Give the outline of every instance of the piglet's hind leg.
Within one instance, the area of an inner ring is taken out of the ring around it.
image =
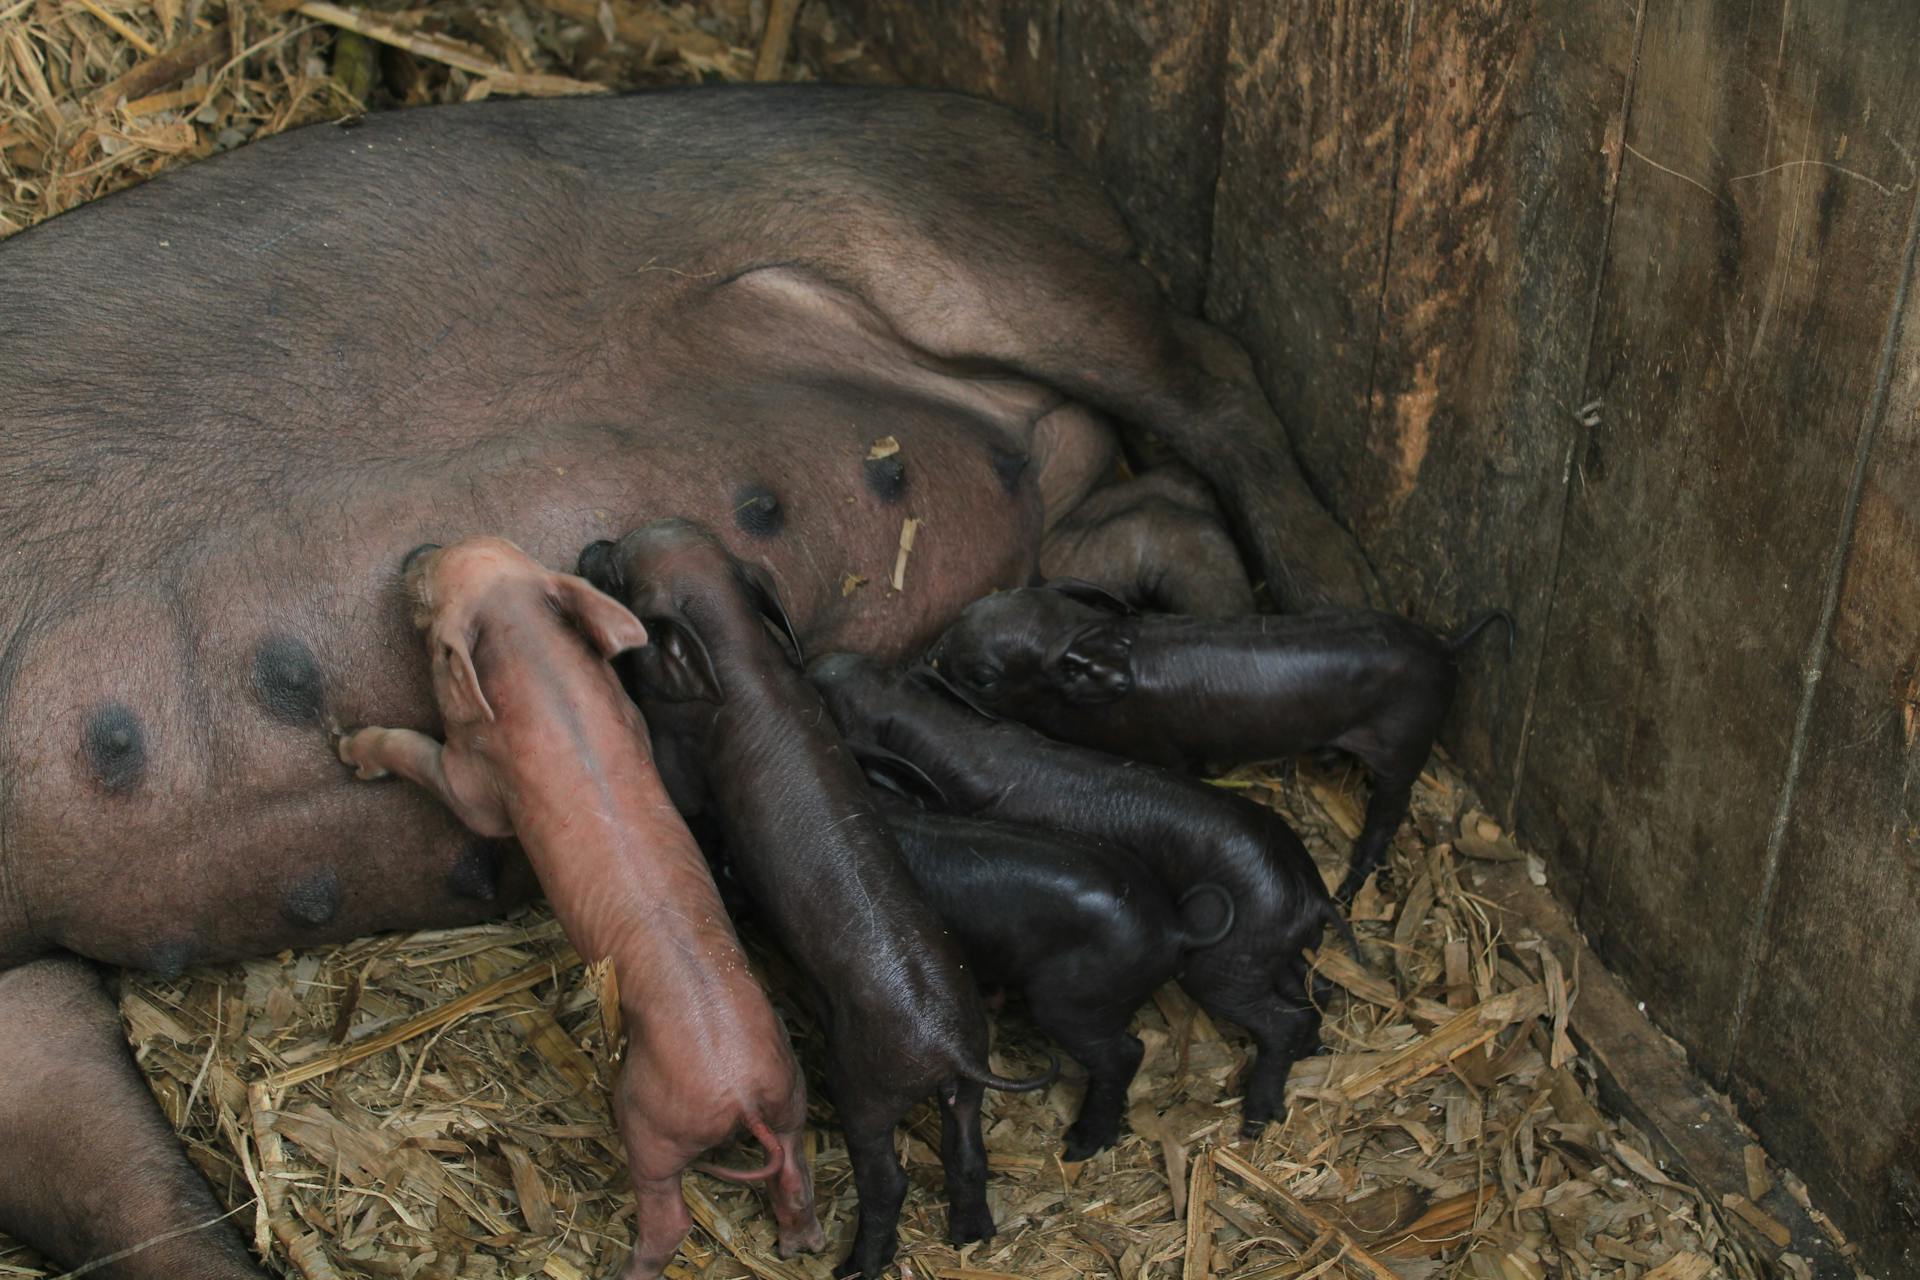
[[[52,1256],[61,1267],[86,1268],[99,1280],[265,1280],[242,1246],[232,1222],[184,1153],[132,1063],[114,1005],[89,967],[75,958],[41,960],[0,973],[0,1165],[0,1228]]]
[[[825,1235],[815,1210],[811,1171],[806,1161],[804,1124],[797,1124],[776,1134],[782,1149],[782,1162],[769,1187],[773,1211],[778,1227],[778,1250],[783,1258],[802,1252],[816,1252],[825,1247]]]
[[[655,1280],[663,1274],[692,1225],[683,1197],[680,1177],[677,1173],[670,1177],[657,1179],[634,1177],[636,1240],[623,1280]]]
[[[1036,1024],[1088,1071],[1088,1082],[1079,1115],[1066,1132],[1063,1160],[1081,1162],[1118,1141],[1128,1088],[1144,1056],[1144,1045],[1127,1029],[1136,1000],[1103,1007],[1083,991],[1038,990],[1028,987],[1029,1007]]]
[[[958,1080],[950,1097],[943,1096],[940,1105],[942,1116],[942,1158],[949,1201],[949,1241],[957,1245],[988,1239],[995,1235],[995,1226],[986,1196],[987,1156],[980,1122],[984,1088],[978,1083],[963,1078]]]

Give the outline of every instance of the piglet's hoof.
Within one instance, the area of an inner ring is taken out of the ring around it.
[[[377,780],[388,776],[388,770],[364,760],[363,754],[366,743],[377,730],[362,730],[340,736],[336,752],[343,763],[355,769],[355,777],[361,780]]]
[[[1077,1123],[1067,1129],[1065,1144],[1060,1157],[1064,1163],[1077,1163],[1089,1159],[1110,1147],[1117,1141],[1117,1133],[1102,1133],[1083,1128]]]
[[[976,1206],[951,1208],[949,1218],[949,1241],[956,1246],[989,1239],[996,1233],[996,1227],[989,1208],[984,1202]]]
[[[815,1253],[824,1249],[826,1242],[824,1230],[816,1220],[807,1229],[789,1232],[781,1230],[776,1250],[781,1258],[789,1258],[801,1253]]]

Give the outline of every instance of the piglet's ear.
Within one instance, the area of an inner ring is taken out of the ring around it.
[[[656,616],[646,620],[652,641],[633,655],[633,660],[643,695],[676,702],[701,701],[720,703],[723,699],[723,690],[707,649],[696,630],[679,617]]]
[[[478,631],[464,627],[435,625],[428,636],[432,654],[430,668],[435,697],[448,724],[492,722],[496,716],[481,689],[470,652]]]
[[[798,665],[804,666],[805,658],[795,627],[786,611],[779,592],[769,571],[759,563],[740,559],[736,557],[733,561],[734,570],[757,611],[783,634],[791,646],[793,658]]]
[[[863,739],[846,739],[847,748],[861,767],[871,785],[925,808],[930,803],[941,808],[949,807],[947,797],[937,783],[912,760]]]
[[[1049,680],[1070,703],[1092,705],[1115,700],[1130,692],[1133,681],[1131,666],[1131,633],[1112,623],[1096,623],[1075,631],[1047,657],[1045,667]]]
[[[559,611],[576,625],[602,657],[609,659],[626,650],[639,648],[648,644],[648,632],[628,608],[596,588],[581,577],[554,573],[549,582],[550,595]]]

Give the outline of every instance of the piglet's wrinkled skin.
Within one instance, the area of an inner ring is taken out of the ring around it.
[[[1236,764],[1325,749],[1348,751],[1369,767],[1375,787],[1337,899],[1347,902],[1384,858],[1387,846],[1406,816],[1411,790],[1432,749],[1454,693],[1457,650],[1491,620],[1512,620],[1499,609],[1483,615],[1454,637],[1443,637],[1399,615],[1374,611],[1212,618],[1141,614],[1089,583],[1064,582],[994,594],[971,604],[928,653],[928,661],[953,692],[984,713],[1019,720],[1059,739],[1190,772],[1211,764]]]
[[[431,789],[476,833],[518,836],[574,946],[586,961],[612,960],[629,1040],[614,1103],[636,1193],[636,1241],[626,1280],[659,1277],[689,1227],[679,1176],[695,1157],[745,1129],[767,1149],[768,1163],[744,1178],[769,1181],[783,1252],[823,1245],[803,1156],[805,1086],[782,1026],[746,963],[701,853],[669,801],[651,761],[646,725],[605,660],[648,641],[644,628],[626,608],[577,577],[550,572],[504,540],[480,538],[413,554],[406,576],[432,655],[433,688],[445,722],[446,745],[410,729],[365,728],[342,739],[339,755],[365,779],[396,773]]]
[[[986,1154],[980,1128],[981,1088],[1031,1089],[1050,1082],[1006,1080],[988,1070],[985,1012],[957,944],[919,893],[854,761],[815,694],[768,627],[770,621],[792,638],[770,576],[758,566],[736,559],[703,527],[671,519],[635,530],[615,544],[596,543],[582,552],[581,571],[645,619],[654,642],[622,665],[659,736],[679,740],[712,799],[711,808],[739,881],[809,983],[826,1032],[828,1086],[844,1128],[860,1204],[854,1249],[837,1273],[878,1279],[896,1250],[896,1224],[908,1182],[893,1146],[893,1130],[915,1103],[933,1093],[941,1104],[951,1237],[957,1244],[987,1238],[995,1229],[985,1195]]]
[[[954,931],[981,984],[1021,990],[1033,1020],[1089,1072],[1089,1080],[1079,1116],[1066,1133],[1065,1160],[1082,1161],[1117,1141],[1127,1091],[1144,1054],[1142,1043],[1128,1030],[1132,1015],[1157,987],[1180,973],[1188,951],[1218,943],[1233,926],[1232,896],[1216,884],[1195,885],[1177,902],[1141,861],[1117,846],[1039,827],[955,816],[892,803],[884,811],[922,894]]]
[[[1049,739],[1021,724],[986,719],[912,677],[847,653],[812,662],[807,672],[850,742],[877,747],[912,762],[956,813],[1057,828],[1120,845],[1135,855],[1177,895],[1201,883],[1216,883],[1233,896],[1234,920],[1224,937],[1188,953],[1182,984],[1209,1013],[1235,1022],[1251,1033],[1259,1051],[1245,1081],[1244,1130],[1253,1134],[1282,1109],[1285,1083],[1293,1061],[1316,1048],[1320,1014],[1308,997],[1304,947],[1315,944],[1328,924],[1349,934],[1304,846],[1279,816],[1242,798],[1170,771]]]

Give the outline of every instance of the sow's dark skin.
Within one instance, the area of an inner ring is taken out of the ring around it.
[[[918,890],[855,762],[814,692],[767,626],[769,618],[788,626],[771,581],[762,570],[733,556],[706,529],[670,519],[588,547],[581,557],[581,575],[625,604],[648,625],[652,643],[623,662],[623,670],[657,737],[670,739],[702,779],[712,816],[740,885],[807,980],[827,1038],[827,1086],[842,1123],[861,1206],[853,1250],[836,1274],[878,1278],[894,1255],[907,1180],[894,1149],[894,1129],[912,1107],[932,1093],[939,1098],[953,1243],[989,1238],[995,1230],[985,1196],[986,1153],[979,1123],[983,1086],[1032,1090],[1052,1080],[1009,1081],[988,1070],[986,1015],[957,943]]]
[[[458,925],[497,916],[536,887],[514,845],[474,838],[425,793],[353,785],[330,755],[329,728],[376,721],[438,733],[433,699],[394,567],[412,546],[488,533],[512,539],[548,568],[571,567],[580,547],[670,510],[709,521],[736,550],[768,564],[807,643],[891,656],[918,650],[981,593],[1047,573],[1188,588],[1165,555],[1210,524],[1189,505],[1177,521],[1112,485],[1113,420],[1149,429],[1211,482],[1258,571],[1288,606],[1371,594],[1366,565],[1310,495],[1242,354],[1218,331],[1166,311],[1106,199],[1055,147],[1000,109],[948,95],[793,86],[417,109],[295,131],[177,170],[0,242],[0,728],[0,1151],[0,1227],[72,1267],[207,1221],[222,1210],[176,1144],[127,1054],[113,1004],[81,957],[158,972],[390,930]],[[93,1273],[101,1279],[259,1276],[231,1222],[173,1237]],[[905,517],[923,521],[901,592],[885,591]],[[1217,611],[1245,585],[1168,605],[1186,612]],[[1234,553],[1213,523],[1215,561]]]
[[[897,803],[886,806],[885,815],[923,896],[953,931],[982,985],[1020,990],[1035,1023],[1088,1071],[1089,1080],[1079,1116],[1066,1132],[1065,1160],[1082,1161],[1117,1141],[1127,1092],[1145,1051],[1128,1027],[1134,1011],[1162,984],[1180,973],[1188,951],[1217,944],[1233,926],[1232,896],[1215,884],[1197,885],[1176,902],[1146,865],[1116,846],[1037,827],[933,813]]]
[[[929,651],[928,661],[951,691],[985,714],[1014,718],[1053,737],[1177,769],[1196,771],[1209,764],[1241,763],[1326,749],[1348,751],[1369,767],[1374,789],[1337,900],[1348,901],[1383,860],[1388,844],[1406,817],[1413,785],[1424,767],[1453,698],[1457,650],[1491,620],[1513,621],[1503,610],[1487,612],[1454,637],[1443,637],[1397,614],[1349,610],[1287,617],[1200,618],[1138,613],[1118,598],[1089,582],[1064,582],[998,593],[969,605]]]
[[[1223,886],[1234,899],[1234,926],[1219,942],[1190,952],[1181,984],[1208,1012],[1240,1024],[1259,1048],[1245,1083],[1244,1132],[1255,1134],[1283,1108],[1285,1082],[1293,1061],[1316,1048],[1320,1014],[1308,997],[1304,947],[1315,944],[1329,923],[1351,936],[1303,845],[1276,813],[1174,772],[1051,740],[1020,724],[985,719],[906,674],[889,672],[869,660],[842,653],[815,661],[807,671],[850,742],[873,745],[911,761],[958,813],[1053,827],[1118,844],[1134,853],[1177,895],[1202,882]]]

